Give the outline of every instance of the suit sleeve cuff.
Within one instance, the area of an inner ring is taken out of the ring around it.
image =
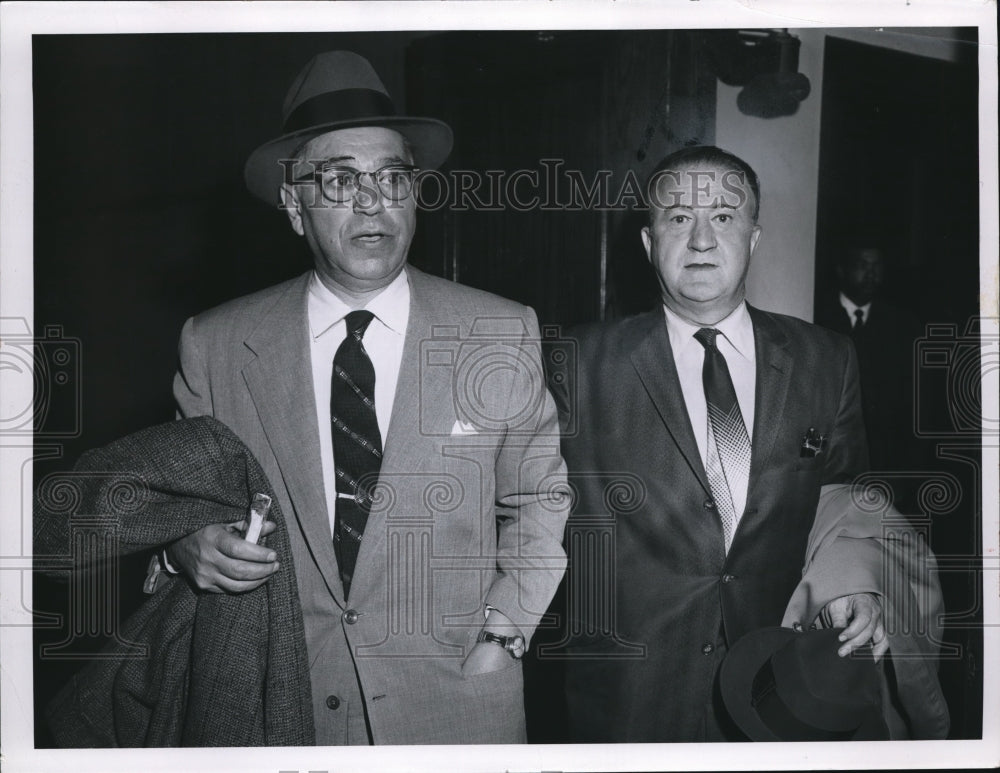
[[[491,608],[504,615],[518,628],[525,641],[526,647],[528,646],[541,617],[541,614],[534,614],[524,609],[522,604],[518,603],[518,588],[510,576],[500,576],[487,594],[486,607]]]

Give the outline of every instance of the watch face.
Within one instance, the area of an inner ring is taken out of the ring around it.
[[[525,649],[524,638],[521,636],[515,636],[510,638],[509,636],[506,647],[511,654],[516,658],[520,659],[524,655]]]

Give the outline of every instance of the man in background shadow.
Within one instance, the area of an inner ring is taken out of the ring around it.
[[[817,324],[850,336],[857,352],[860,373],[862,405],[872,470],[901,472],[919,469],[923,466],[922,448],[914,433],[914,343],[920,335],[919,323],[911,313],[887,301],[882,294],[886,277],[886,262],[883,249],[871,243],[861,242],[842,247],[838,252],[836,265],[837,293],[829,294],[817,304],[815,319]],[[892,476],[897,502],[907,499],[912,492],[900,476]]]

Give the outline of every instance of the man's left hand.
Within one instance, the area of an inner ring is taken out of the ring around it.
[[[511,657],[505,649],[494,643],[482,642],[474,646],[462,666],[462,675],[467,677],[504,669],[510,665]]]
[[[882,618],[882,607],[878,597],[870,593],[860,593],[837,598],[827,604],[819,615],[826,627],[841,627],[845,628],[838,638],[844,643],[838,650],[838,656],[844,657],[871,641],[873,645],[873,653],[876,663],[888,649],[889,644]]]

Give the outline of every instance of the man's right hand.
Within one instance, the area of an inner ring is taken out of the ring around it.
[[[184,574],[202,591],[217,593],[243,593],[257,588],[276,572],[279,566],[276,553],[271,549],[245,541],[239,527],[244,523],[241,521],[229,524],[211,524],[175,542],[166,549],[166,554],[171,566]],[[275,524],[268,520],[262,531],[262,537],[274,531]]]

